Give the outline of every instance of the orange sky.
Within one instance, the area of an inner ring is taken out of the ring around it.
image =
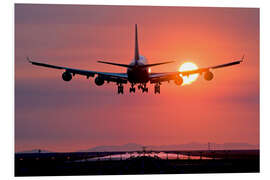
[[[80,6],[62,5],[29,5],[17,4],[15,8],[15,145],[16,151],[35,148],[49,149],[55,151],[74,151],[88,148],[98,145],[117,145],[132,142],[147,145],[178,144],[193,142],[214,142],[218,143],[235,142],[246,142],[252,144],[259,144],[259,9],[253,8],[199,8],[177,7]],[[29,56],[42,62],[76,68],[102,71],[119,72],[126,72],[123,68],[95,63],[100,59],[128,64],[133,57],[134,49],[134,23],[138,23],[140,53],[146,57],[150,63],[173,60],[177,63],[152,68],[152,72],[166,71],[177,71],[180,65],[186,61],[192,61],[200,67],[204,67],[229,62],[245,54],[246,58],[243,64],[214,71],[215,78],[210,82],[206,82],[201,76],[196,82],[179,88],[172,82],[161,85],[161,95],[154,95],[152,85],[148,86],[151,93],[145,94],[138,92],[132,94],[127,93],[129,85],[125,87],[126,94],[122,96],[116,94],[117,86],[112,83],[97,87],[94,82],[83,77],[76,76],[71,82],[64,82],[61,78],[61,71],[31,66],[24,58]]]

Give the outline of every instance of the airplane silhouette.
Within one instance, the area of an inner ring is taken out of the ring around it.
[[[178,72],[180,71],[173,72],[149,73],[149,67],[171,63],[175,61],[171,61],[151,64],[147,64],[147,59],[143,56],[139,54],[138,35],[137,28],[137,24],[135,24],[135,53],[134,58],[130,64],[121,64],[112,62],[100,61],[96,62],[127,68],[127,73],[120,73],[100,72],[96,71],[84,70],[77,69],[65,67],[52,65],[33,61],[27,57],[27,59],[31,64],[44,67],[65,70],[62,75],[62,79],[65,81],[70,81],[75,74],[86,76],[87,78],[96,76],[95,81],[95,85],[99,86],[103,85],[105,81],[110,82],[115,82],[118,87],[118,94],[124,94],[124,89],[123,84],[131,83],[130,93],[135,92],[135,85],[138,85],[138,89],[144,92],[148,92],[147,83],[155,84],[155,94],[160,92],[160,86],[162,82],[173,80],[176,85],[180,86],[183,82],[183,76],[188,76],[192,74],[204,74],[204,79],[209,81],[213,79],[214,75],[210,70],[221,68],[234,65],[239,64],[244,60],[244,56],[239,60],[224,64],[204,68],[200,68],[195,70],[186,71]]]

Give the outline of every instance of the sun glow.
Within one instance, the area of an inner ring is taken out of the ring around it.
[[[179,68],[180,73],[181,72],[185,71],[194,70],[198,69],[197,65],[191,62],[187,62],[183,63]],[[195,81],[198,77],[200,75],[196,74],[194,74],[187,76],[183,76],[181,75],[183,79],[183,83],[182,85],[190,84]]]

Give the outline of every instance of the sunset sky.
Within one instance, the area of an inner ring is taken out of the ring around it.
[[[252,144],[259,144],[259,9],[253,8],[218,8],[115,6],[43,5],[34,5],[16,4],[15,9],[15,150],[19,151],[37,148],[46,149],[53,151],[73,151],[90,148],[99,145],[119,145],[133,142],[145,145],[155,145],[178,144],[193,142],[208,143],[244,142]],[[37,61],[51,64],[88,70],[112,72],[127,72],[124,68],[97,63],[97,59],[128,64],[134,56],[134,23],[138,24],[139,45],[140,53],[146,57],[150,63],[174,60],[175,63],[152,68],[152,72],[162,72],[177,71],[180,65],[186,61],[190,61],[201,67],[216,65],[232,61],[241,58],[244,53],[246,58],[241,65],[215,70],[213,80],[209,82],[200,77],[192,84],[180,87],[172,83],[162,83],[160,95],[155,95],[153,85],[149,85],[149,94],[138,92],[134,94],[128,93],[129,85],[125,86],[125,95],[117,95],[117,87],[114,83],[106,84],[100,87],[95,86],[93,78],[87,80],[84,76],[76,76],[69,82],[63,81],[61,77],[63,71],[33,66],[26,61],[26,55]]]

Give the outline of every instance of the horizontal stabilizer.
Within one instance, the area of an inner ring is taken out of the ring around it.
[[[101,63],[113,65],[122,67],[131,68],[132,66],[126,64],[122,64],[110,62],[100,61],[98,61],[96,62]]]
[[[142,67],[149,67],[161,65],[175,62],[176,61],[167,61],[169,62],[164,62],[151,64],[142,65]]]

